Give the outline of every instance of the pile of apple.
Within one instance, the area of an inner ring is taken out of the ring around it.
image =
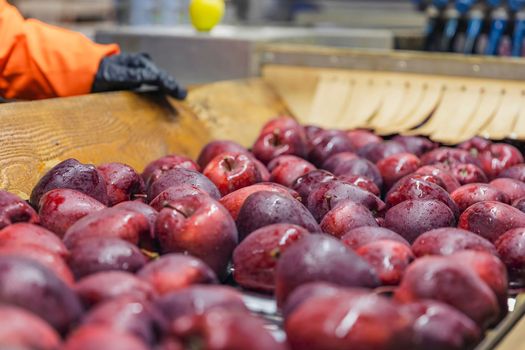
[[[387,141],[366,130],[340,131],[300,125],[292,119],[284,117],[268,122],[250,151],[231,141],[214,141],[205,146],[196,162],[181,155],[169,155],[151,162],[141,174],[126,164],[110,163],[95,167],[69,158],[48,171],[34,187],[29,202],[5,191],[0,192],[0,349],[26,350],[143,350],[205,350],[472,349],[481,339],[484,332],[506,316],[508,287],[519,288],[525,284],[525,166],[522,154],[511,145],[475,138],[454,148],[442,147],[425,138],[397,136]],[[287,342],[278,342],[266,328],[263,321],[248,311],[243,300],[242,289],[274,295],[282,317]]]

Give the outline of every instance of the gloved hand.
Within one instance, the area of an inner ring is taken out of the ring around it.
[[[182,87],[165,71],[156,66],[149,55],[143,53],[137,54],[124,54],[105,57],[101,62],[92,87],[92,92],[98,92],[136,89],[144,85],[155,86],[161,91],[166,93],[177,99],[184,99],[188,92]]]

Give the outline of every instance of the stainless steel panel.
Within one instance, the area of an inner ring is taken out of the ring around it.
[[[253,27],[219,26],[209,34],[195,32],[191,27],[181,26],[179,27],[124,27],[103,29],[98,31],[96,35],[96,41],[103,43],[115,42],[121,45],[122,50],[130,52],[148,52],[160,66],[166,69],[179,79],[182,84],[196,84],[224,80],[244,78],[251,76],[258,70],[254,65],[256,54],[256,45],[260,43],[268,43],[277,42],[281,43],[308,44],[343,47],[352,47],[382,49],[388,49],[393,48],[394,42],[393,34],[389,31],[379,30],[364,30],[304,28]]]

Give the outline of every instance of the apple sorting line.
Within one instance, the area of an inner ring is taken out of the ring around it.
[[[152,161],[141,174],[128,165],[116,162],[94,166],[68,158],[49,170],[34,187],[28,202],[6,191],[0,191],[0,348],[56,350],[123,349],[291,350],[384,349],[474,349],[486,332],[507,317],[509,299],[525,285],[525,164],[522,153],[512,145],[475,138],[454,147],[444,147],[420,136],[397,136],[386,140],[366,130],[327,130],[314,126],[303,126],[287,116],[268,121],[250,150],[227,140],[212,141],[204,147],[196,161],[175,153]]]

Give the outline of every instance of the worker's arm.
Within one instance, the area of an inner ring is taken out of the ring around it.
[[[146,54],[119,54],[118,45],[101,45],[93,42],[81,34],[46,24],[36,20],[25,20],[18,11],[4,0],[0,0],[0,97],[11,99],[37,99],[85,94],[95,92],[138,88],[143,85],[150,85],[177,98],[184,98],[187,92],[168,74],[156,66]]]
[[[117,45],[102,45],[96,44],[81,34],[49,25],[36,20],[25,20],[18,11],[4,0],[0,0],[0,96],[5,98],[26,99],[34,99],[85,94],[90,92],[101,61],[104,57],[118,53],[119,49]]]

